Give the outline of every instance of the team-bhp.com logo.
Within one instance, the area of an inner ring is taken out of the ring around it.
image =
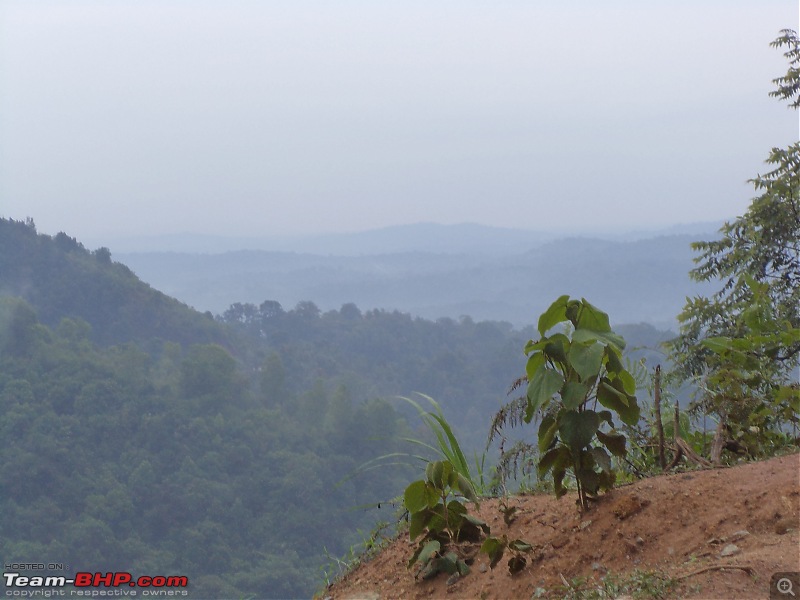
[[[139,592],[143,596],[187,596],[188,576],[142,576],[135,578],[128,572],[78,572],[71,579],[64,576],[32,576],[11,572],[4,572],[3,577],[6,589],[6,596],[34,597],[67,596],[137,596],[136,588],[140,588]],[[55,592],[55,594],[44,594],[45,590]],[[73,589],[65,590],[69,585]]]

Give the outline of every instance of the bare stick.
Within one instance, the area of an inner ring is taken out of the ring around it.
[[[683,453],[680,446],[676,446],[676,451],[673,460],[666,466],[665,470],[670,470],[674,468],[679,462],[683,455]]]
[[[676,401],[675,407],[674,422],[674,434],[675,456],[666,469],[668,470],[674,468],[678,463],[681,457],[685,457],[691,462],[699,466],[709,468],[713,466],[712,463],[698,455],[692,448],[679,434],[679,405]]]
[[[749,575],[753,576],[755,571],[751,566],[745,565],[713,565],[711,566],[705,567],[684,575],[677,577],[676,580],[682,580],[706,572],[715,570],[736,569],[744,571]]]
[[[696,464],[703,467],[709,468],[713,466],[712,463],[698,455],[685,440],[679,437],[675,441],[677,446],[682,450],[687,459]]]
[[[661,417],[661,368],[658,364],[655,369],[654,382],[654,399],[656,422],[658,437],[658,441],[659,463],[663,472],[666,468],[666,462],[664,450],[664,434],[663,425]]]

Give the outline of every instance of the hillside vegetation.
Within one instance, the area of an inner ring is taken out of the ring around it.
[[[520,348],[531,332],[516,330],[506,323],[443,319],[433,322],[392,311],[362,311],[352,304],[324,313],[309,301],[287,310],[272,300],[258,305],[236,304],[215,318],[197,312],[146,285],[103,249],[91,252],[67,234],[39,235],[31,224],[0,219],[0,242],[3,246],[0,311],[0,462],[7,491],[0,501],[0,554],[20,561],[55,555],[78,570],[187,573],[194,589],[204,596],[308,597],[324,578],[322,568],[365,538],[378,521],[392,521],[395,509],[381,503],[398,495],[413,472],[398,466],[350,478],[363,463],[386,453],[411,450],[399,437],[428,438],[412,409],[392,397],[422,391],[438,399],[471,453],[484,448],[489,416],[505,398],[505,391],[525,363]],[[628,329],[643,345],[654,345],[669,335],[642,324]]]

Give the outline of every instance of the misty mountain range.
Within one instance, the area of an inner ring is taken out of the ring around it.
[[[431,319],[467,316],[477,320],[504,320],[518,326],[528,325],[558,295],[584,296],[607,312],[615,323],[647,322],[660,327],[672,328],[687,296],[712,293],[715,287],[691,281],[687,273],[693,267],[691,241],[715,239],[719,223],[701,223],[661,231],[628,233],[609,240],[580,237],[557,238],[552,234],[470,225],[447,226],[430,224],[411,225],[357,233],[281,239],[243,239],[182,236],[129,240],[121,245],[141,248],[144,243],[152,251],[115,254],[115,258],[130,267],[142,280],[197,309],[220,314],[235,302],[259,304],[266,300],[276,300],[288,309],[301,301],[313,301],[323,312],[354,302],[360,309],[394,309]]]
[[[450,225],[427,223],[394,226],[350,233],[339,233],[251,237],[180,233],[163,235],[135,236],[82,240],[90,247],[109,246],[116,253],[167,252],[214,254],[243,250],[258,250],[326,255],[352,256],[411,252],[498,255],[522,253],[547,242],[570,237],[582,237],[614,241],[633,241],[662,236],[689,234],[706,238],[719,230],[724,221],[715,221],[674,225],[660,229],[583,233],[576,231],[541,231],[495,227],[469,223]]]

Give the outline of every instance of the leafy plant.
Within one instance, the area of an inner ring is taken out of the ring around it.
[[[611,330],[608,315],[583,299],[577,301],[565,295],[558,298],[539,318],[538,327],[541,339],[526,343],[525,352],[528,356],[526,371],[528,381],[524,421],[529,424],[539,412],[543,413],[538,432],[538,448],[542,454],[537,466],[540,476],[552,471],[555,495],[560,498],[566,491],[563,482],[568,470],[576,479],[581,510],[587,509],[587,498],[612,487],[615,479],[610,454],[624,458],[627,452],[625,436],[615,429],[612,411],[626,424],[634,425],[639,421],[640,411],[635,395],[636,381],[622,364],[623,339]],[[544,335],[553,327],[567,321],[572,332]],[[596,411],[598,403],[607,410]]]
[[[454,466],[449,460],[428,463],[424,479],[412,482],[406,489],[403,496],[404,504],[409,514],[409,536],[412,541],[419,539],[418,546],[408,563],[408,569],[418,562],[422,565],[416,576],[425,578],[434,577],[438,572],[456,573],[464,576],[470,571],[466,561],[457,551],[457,544],[461,542],[479,542],[482,533],[488,535],[490,530],[487,524],[468,513],[463,499],[478,505],[478,498],[472,485]]]
[[[481,551],[487,554],[490,560],[490,568],[494,569],[507,551],[512,555],[507,564],[509,572],[513,575],[520,572],[527,564],[527,559],[524,555],[532,550],[533,546],[524,540],[518,539],[510,540],[504,534],[501,538],[491,536],[486,538],[481,547]]]
[[[704,386],[705,396],[702,401],[706,409],[721,416],[732,439],[741,441],[751,454],[760,454],[761,446],[771,447],[770,442],[776,424],[788,422],[797,424],[800,411],[800,386],[789,381],[787,376],[768,371],[763,366],[765,361],[774,361],[786,347],[800,346],[800,328],[793,326],[790,321],[777,319],[768,297],[768,284],[756,282],[751,276],[743,275],[752,295],[751,305],[743,311],[739,318],[742,333],[737,336],[716,336],[702,340],[701,345],[713,354],[707,358],[707,364],[711,367],[705,378]]]

